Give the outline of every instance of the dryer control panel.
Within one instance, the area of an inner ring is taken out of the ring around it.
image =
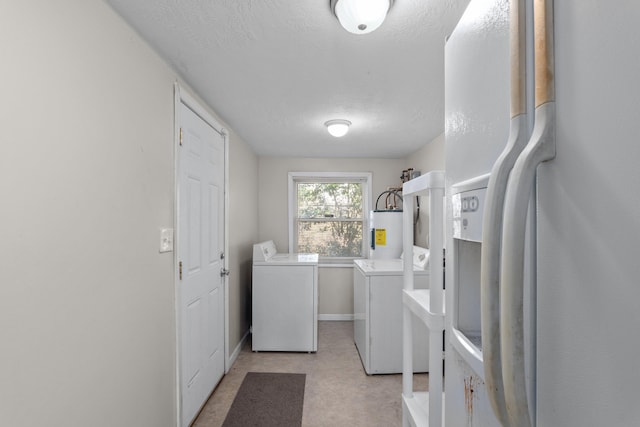
[[[276,253],[276,249],[274,241],[270,240],[259,243],[254,244],[253,249],[253,261],[266,261],[273,257]]]

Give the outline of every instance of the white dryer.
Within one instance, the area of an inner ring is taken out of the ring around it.
[[[318,254],[299,254],[277,253],[273,240],[254,244],[253,251],[252,305],[252,351],[290,351],[313,352],[317,351],[318,263]]]
[[[402,294],[403,288],[403,259],[365,259],[354,261],[354,340],[367,374],[390,374],[402,372],[402,342],[403,330],[402,326],[403,310]],[[414,372],[428,372],[428,331],[423,322],[414,322],[413,335],[413,360]],[[427,267],[429,250],[415,246],[413,260],[415,276],[414,285],[415,289],[428,289],[429,271]]]

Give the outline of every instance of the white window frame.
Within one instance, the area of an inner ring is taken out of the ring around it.
[[[320,257],[320,265],[334,267],[353,267],[353,259],[367,258],[367,251],[370,245],[369,220],[369,212],[371,211],[372,191],[372,173],[368,172],[288,172],[288,213],[289,239],[289,253],[294,252],[296,231],[295,226],[297,203],[295,199],[295,184],[299,181],[305,181],[312,182],[315,180],[319,182],[328,181],[333,179],[344,181],[359,181],[363,182],[363,252],[363,257],[353,257],[333,258],[329,259]]]

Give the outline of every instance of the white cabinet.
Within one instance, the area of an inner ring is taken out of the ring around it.
[[[403,266],[402,259],[354,260],[354,339],[364,368],[367,375],[402,373]],[[417,324],[413,331],[413,372],[428,372],[428,332],[425,325]],[[415,278],[415,287],[424,290],[428,289],[429,270],[416,267]],[[428,255],[428,251],[422,247],[415,250],[421,250]]]

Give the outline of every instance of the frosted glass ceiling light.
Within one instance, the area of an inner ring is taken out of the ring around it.
[[[371,32],[378,28],[385,20],[387,13],[394,0],[330,0],[330,5],[333,12],[334,12],[342,26],[348,31],[354,34],[366,34]]]
[[[337,119],[334,120],[330,120],[324,123],[328,131],[332,136],[337,137],[341,137],[347,134],[351,122],[347,120]]]

